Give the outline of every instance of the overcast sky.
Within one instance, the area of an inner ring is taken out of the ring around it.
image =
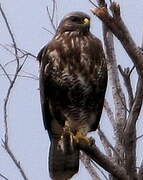
[[[21,163],[29,179],[30,180],[50,180],[47,171],[47,153],[49,145],[49,138],[43,126],[40,105],[38,86],[38,81],[29,79],[19,79],[17,82],[11,97],[8,110],[9,116],[8,118],[10,143],[12,149],[15,153],[17,158]],[[43,27],[52,30],[48,18],[46,11],[46,6],[51,4],[49,0],[1,0],[1,4],[6,14],[13,31],[18,47],[25,49],[36,55],[42,46],[46,44],[53,36],[43,29]],[[142,40],[143,26],[143,13],[142,9],[143,5],[143,0],[134,1],[136,0],[116,0],[121,4],[122,15],[129,28],[130,31],[138,45],[140,45]],[[102,40],[101,24],[99,20],[93,16],[89,9],[93,6],[86,0],[58,0],[57,8],[57,22],[59,22],[64,15],[72,11],[83,11],[89,14],[92,18],[92,24],[91,28],[92,32]],[[2,148],[0,148],[0,172],[7,176],[9,180],[22,180],[20,174],[8,156]],[[118,62],[124,66],[122,67],[131,66],[130,62],[119,42],[116,39],[116,45],[118,57]],[[11,42],[6,28],[1,16],[0,17],[0,44],[10,44]],[[8,82],[0,75],[0,113],[2,108],[3,102],[7,88]],[[26,71],[34,74],[38,76],[38,63],[30,57],[24,69]],[[9,61],[13,58],[7,51],[4,51],[0,46],[0,62],[3,64]],[[83,179],[92,180],[82,165],[80,173],[72,178],[74,180]],[[3,117],[1,113],[0,120],[0,140],[3,136]],[[107,129],[108,122],[105,127],[106,118],[102,116],[102,123],[103,129]],[[11,73],[14,67],[11,64],[8,68]],[[112,138],[112,134],[110,134],[111,129],[109,127],[107,132]],[[135,78],[134,77],[136,83],[136,76]]]

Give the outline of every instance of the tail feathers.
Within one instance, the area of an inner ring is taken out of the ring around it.
[[[62,140],[53,139],[51,143],[49,155],[49,169],[50,175],[53,180],[66,180],[70,178],[76,173],[78,172],[79,168],[79,151],[76,146],[74,142],[71,138],[72,137],[66,137],[66,136],[61,139]]]

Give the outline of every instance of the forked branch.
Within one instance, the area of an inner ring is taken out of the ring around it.
[[[139,48],[138,47],[131,36],[129,32],[120,15],[120,6],[114,2],[110,4],[112,5],[111,6],[110,9],[112,13],[112,16],[110,15],[109,10],[105,6],[92,9],[93,14],[94,14],[110,29],[114,35],[118,38],[129,56],[133,62],[135,66],[136,67],[138,72],[141,76],[142,80],[143,78],[143,57],[142,50]]]

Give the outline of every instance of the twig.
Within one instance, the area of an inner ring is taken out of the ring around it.
[[[46,28],[44,27],[41,27],[52,35],[53,35],[55,34]]]
[[[91,0],[88,1],[95,7],[99,7]]]
[[[56,1],[54,0],[52,0],[52,4],[53,4],[51,17],[52,21],[54,21],[55,12],[56,8]]]
[[[26,78],[34,80],[39,80],[39,78],[38,77],[34,77],[26,75],[22,75],[18,74],[17,76],[20,78]],[[16,76],[13,74],[7,74],[10,76]],[[4,74],[0,74],[0,76],[7,76]]]
[[[139,136],[135,139],[138,140],[143,137],[143,134]]]
[[[90,158],[91,163],[95,166],[95,169],[96,167],[106,180],[108,180],[107,176],[105,174],[97,164],[91,159]]]
[[[8,73],[7,73],[5,69],[2,65],[1,63],[0,66],[8,80],[9,80],[10,84],[12,82],[11,78],[10,78]]]
[[[18,52],[16,42],[15,40],[11,29],[6,16],[1,6],[1,3],[0,6],[0,11],[1,13],[7,28],[10,35],[11,39],[13,43],[14,48],[14,52],[16,59],[16,68],[14,77],[11,80],[10,84],[8,88],[4,102],[4,108],[3,106],[4,112],[4,119],[5,131],[4,140],[2,140],[3,144],[3,146],[10,157],[14,163],[17,167],[21,174],[21,176],[22,176],[24,180],[28,180],[28,178],[27,178],[25,173],[19,162],[16,158],[14,154],[10,148],[9,144],[9,140],[8,123],[8,119],[7,108],[11,93],[14,85],[18,76],[18,74],[26,61],[27,57],[27,55],[25,58],[22,64],[20,65],[18,56]]]
[[[37,79],[39,78],[35,75],[26,71],[22,70],[21,72],[22,72],[33,77],[33,78]]]
[[[2,145],[13,161],[16,166],[19,170],[24,180],[28,180],[28,179],[24,171],[22,166],[21,165],[20,161],[17,160],[14,154],[7,143],[7,142],[4,141],[6,140],[2,140],[3,144],[4,145]]]
[[[8,178],[2,174],[0,172],[0,177],[1,177],[6,180],[8,180]]]
[[[46,7],[47,11],[47,13],[52,27],[55,33],[56,31],[56,27],[54,23],[53,14],[54,11],[55,13],[55,9],[52,9],[52,14],[51,14],[49,9],[47,5],[47,9]],[[56,7],[54,6],[55,2],[54,0],[52,1],[53,3],[53,7]]]
[[[16,58],[18,53],[17,50],[16,40],[15,42],[14,36],[11,30],[11,28],[9,24],[6,16],[1,6],[1,3],[0,6],[0,11],[2,15],[2,17],[3,17],[7,28],[13,43],[14,48],[15,52],[15,53]],[[17,57],[17,65],[18,63],[19,65],[19,61]]]

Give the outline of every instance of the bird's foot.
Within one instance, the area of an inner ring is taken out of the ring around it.
[[[74,137],[74,140],[78,143],[81,141],[85,141],[87,143],[91,146],[95,143],[95,141],[92,137],[88,138],[85,134],[80,131],[78,131]]]

